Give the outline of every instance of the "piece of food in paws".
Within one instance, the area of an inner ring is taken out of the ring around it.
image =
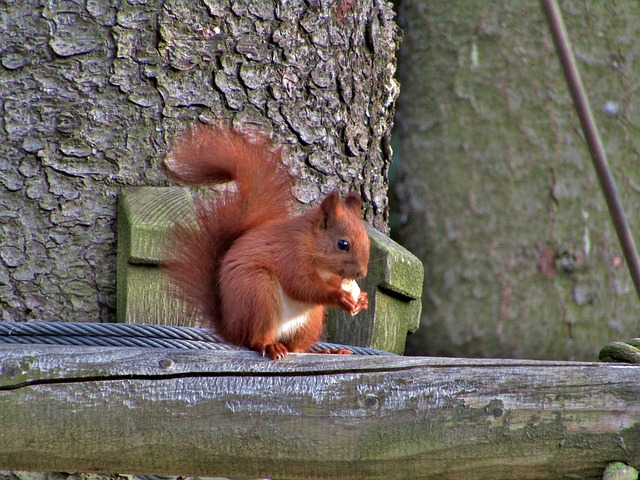
[[[361,292],[360,288],[356,281],[352,279],[343,279],[341,283],[341,288],[346,291],[350,293],[353,299],[357,302]]]

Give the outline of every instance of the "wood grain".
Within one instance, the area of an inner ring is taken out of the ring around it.
[[[28,470],[126,472],[180,475],[292,478],[556,478],[568,475],[599,476],[607,463],[618,460],[637,466],[640,460],[640,370],[637,366],[589,363],[357,356],[293,355],[275,363],[248,352],[203,352],[156,349],[38,346],[4,346],[0,348],[0,468]]]

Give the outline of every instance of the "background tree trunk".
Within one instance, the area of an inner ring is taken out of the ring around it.
[[[400,1],[399,24],[406,32],[399,59],[399,78],[403,88],[397,115],[401,140],[401,178],[395,188],[401,223],[399,239],[425,262],[426,277],[422,327],[410,341],[410,352],[436,355],[592,359],[606,342],[638,336],[640,307],[586,149],[548,29],[538,2],[430,1]],[[566,21],[632,230],[640,243],[638,212],[640,205],[640,148],[638,79],[640,75],[640,4],[636,2],[603,3],[562,1]]]
[[[381,0],[282,2],[260,0],[225,2],[207,0],[93,1],[87,2],[26,0],[0,3],[0,103],[0,319],[6,321],[38,320],[111,321],[115,316],[115,214],[118,188],[127,185],[159,185],[165,182],[156,165],[174,135],[199,119],[206,121],[221,117],[263,125],[287,145],[286,158],[301,179],[296,194],[302,203],[314,203],[333,188],[360,190],[366,203],[366,218],[380,230],[386,231],[387,203],[388,136],[398,87],[393,78],[398,35],[390,5]]]

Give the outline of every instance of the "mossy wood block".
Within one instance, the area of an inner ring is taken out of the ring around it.
[[[121,190],[119,205],[118,228],[118,321],[132,323],[146,323],[194,326],[197,322],[171,292],[171,286],[160,266],[167,253],[167,242],[170,230],[176,221],[188,221],[194,214],[192,197],[186,189],[178,187],[131,187]],[[359,282],[362,289],[369,293],[370,309],[352,317],[338,309],[331,309],[327,326],[328,340],[340,343],[376,348],[397,353],[403,353],[407,333],[416,330],[419,324],[424,273],[422,263],[408,251],[374,229],[368,228],[372,244],[368,276]]]
[[[118,322],[195,326],[195,319],[187,314],[182,303],[171,292],[171,285],[160,265],[167,254],[167,241],[172,227],[176,220],[194,218],[194,209],[190,194],[186,189],[178,187],[127,187],[120,192],[118,216],[117,289],[117,318]]]

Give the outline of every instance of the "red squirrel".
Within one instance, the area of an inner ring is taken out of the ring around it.
[[[335,189],[320,204],[297,216],[291,216],[295,200],[291,192],[295,180],[281,163],[282,147],[273,145],[265,134],[255,131],[243,133],[222,122],[209,126],[199,125],[186,132],[176,143],[165,165],[170,176],[188,184],[218,184],[235,180],[235,187],[227,186],[209,197],[196,200],[196,225],[177,225],[173,236],[172,257],[167,263],[169,276],[188,302],[209,326],[227,342],[254,350],[275,360],[285,357],[289,352],[306,352],[323,334],[325,306],[338,306],[353,315],[369,306],[366,292],[353,295],[342,287],[342,281],[363,278],[367,272],[371,243],[361,216],[361,201],[358,193],[348,193],[343,201]],[[344,348],[329,353],[352,353]]]

